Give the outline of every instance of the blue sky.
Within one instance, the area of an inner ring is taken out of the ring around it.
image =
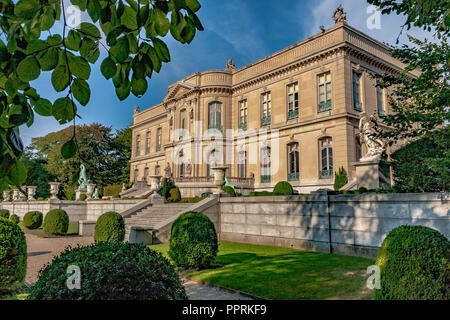
[[[188,45],[182,45],[169,36],[165,40],[170,49],[172,60],[169,64],[165,64],[159,74],[155,74],[149,82],[148,92],[140,99],[131,95],[124,101],[120,102],[116,96],[112,82],[105,79],[99,71],[101,62],[105,55],[104,51],[96,64],[93,68],[89,82],[91,89],[91,100],[86,107],[79,106],[79,113],[82,118],[78,123],[86,123],[99,122],[114,129],[123,129],[132,123],[133,106],[137,105],[143,110],[159,103],[167,93],[167,86],[193,73],[213,69],[224,69],[227,60],[232,58],[237,67],[241,67],[320,32],[319,26],[331,27],[334,23],[331,18],[333,12],[341,2],[347,14],[350,25],[380,41],[394,44],[405,18],[397,16],[381,16],[381,29],[368,30],[367,21],[370,15],[366,12],[369,6],[364,0],[229,0],[200,0],[202,7],[198,13],[206,31],[198,32],[193,42]],[[37,116],[32,128],[21,127],[21,135],[26,145],[30,143],[32,137],[39,137],[62,128],[54,119]],[[63,95],[53,90],[50,80],[50,73],[45,72],[33,84],[41,95],[53,101]],[[423,38],[426,33],[416,29],[407,33]],[[400,39],[406,43],[406,34]]]

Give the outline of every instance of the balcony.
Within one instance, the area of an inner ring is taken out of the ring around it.
[[[329,179],[333,178],[333,169],[329,169],[331,170],[321,170],[319,173],[320,178],[323,179]]]
[[[261,175],[261,183],[270,183],[271,181],[271,176],[269,175]]]
[[[289,111],[287,115],[287,118],[288,120],[298,118],[299,112],[298,110],[291,110],[293,111]]]
[[[288,181],[298,181],[299,179],[299,172],[292,172],[294,173],[289,173],[288,176]]]
[[[328,111],[332,109],[331,102],[331,100],[329,100],[325,102],[320,102],[318,105],[318,111],[319,113],[322,112]]]
[[[261,125],[264,126],[269,126],[271,123],[271,116],[266,116],[268,117],[262,117],[261,121]]]
[[[354,110],[360,112],[362,112],[362,106],[361,102],[355,102],[354,105]]]
[[[208,126],[208,129],[213,129],[217,130],[222,131],[222,127],[219,123],[219,125],[211,124]]]
[[[239,129],[243,130],[247,130],[247,123],[243,123],[239,124]]]

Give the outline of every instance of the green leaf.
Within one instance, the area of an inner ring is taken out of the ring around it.
[[[76,113],[76,106],[72,101],[72,100],[67,97],[63,97],[65,98],[60,98],[56,100],[54,104],[53,103],[52,113],[56,120],[58,120],[60,124],[64,124],[70,121],[75,117]]]
[[[44,50],[48,47],[46,42],[42,40],[32,40],[28,43],[27,48],[27,54],[30,55]]]
[[[75,79],[72,84],[71,88],[74,96],[77,99],[81,105],[85,106],[89,102],[91,93],[90,88],[88,84],[85,80],[77,79]]]
[[[101,65],[101,71],[105,78],[108,79],[112,78],[115,74],[117,69],[116,65],[113,60],[109,57],[105,58],[107,59],[104,59]]]
[[[69,141],[65,142],[61,148],[61,155],[62,155],[64,159],[68,159],[72,158],[76,155],[77,149],[76,143],[75,143],[73,139]]]
[[[49,36],[47,39],[47,43],[50,45],[56,45],[61,43],[62,41],[62,37],[58,34],[54,34],[56,35]]]
[[[91,52],[95,45],[95,42],[92,40],[88,38],[84,38],[82,41],[80,49],[80,54],[81,56],[86,58]]]
[[[26,19],[31,19],[39,9],[40,8],[40,4],[36,1],[32,0],[21,0],[15,5],[14,10],[14,14],[18,17]]]
[[[150,46],[147,53],[150,58],[152,62],[154,71],[158,73],[160,72],[162,65],[161,61],[156,51],[153,47]]]
[[[80,79],[86,80],[89,79],[91,69],[88,62],[82,57],[69,55],[68,57],[69,65],[70,72],[75,76]]]
[[[154,9],[155,27],[156,31],[158,35],[163,36],[167,35],[170,26],[170,22],[165,13],[157,8]]]
[[[74,30],[70,30],[66,39],[65,40],[65,44],[68,49],[72,50],[77,51],[80,49],[81,43],[81,38],[80,33]]]
[[[82,22],[79,27],[79,29],[83,34],[91,37],[97,40],[101,38],[100,32],[96,26],[90,23],[86,22]]]
[[[49,100],[42,98],[41,98],[35,103],[34,108],[35,112],[42,116],[51,116],[52,114],[52,104]]]
[[[194,38],[196,33],[196,29],[194,25],[193,24],[192,20],[188,17],[187,23],[181,32],[181,36],[188,44],[191,43]]]
[[[87,9],[88,13],[91,18],[93,22],[97,22],[100,17],[101,11],[101,7],[99,2],[97,1],[99,0],[89,0],[88,4],[87,5]]]
[[[170,62],[170,55],[169,50],[166,44],[161,40],[157,38],[152,38],[152,41],[154,45],[154,47],[159,58],[164,62]]]
[[[191,10],[195,12],[199,10],[201,7],[200,2],[199,4],[198,0],[185,0],[186,4]]]
[[[57,65],[59,56],[57,48],[49,48],[49,49],[37,55],[37,58],[40,64],[42,70],[45,71],[53,70]]]
[[[17,159],[15,159],[10,168],[10,170],[8,174],[8,178],[13,185],[17,186],[21,186],[25,183],[27,176],[27,171],[25,167],[22,162]]]
[[[34,80],[38,78],[40,74],[40,67],[38,62],[36,58],[32,56],[29,56],[20,62],[17,68],[17,73],[19,77],[22,81],[28,82]]]
[[[47,6],[44,8],[44,12],[42,16],[41,15],[40,28],[42,30],[49,30],[54,25],[55,19],[54,14],[54,10],[51,6]]]
[[[98,59],[100,55],[100,51],[97,47],[93,53],[87,54],[89,55],[85,58],[87,59],[89,63],[94,64]]]
[[[29,120],[30,115],[27,107],[23,105],[13,105],[10,107],[9,114],[9,123],[15,126],[19,126],[25,123]]]
[[[142,96],[147,91],[148,85],[147,81],[145,78],[141,79],[137,79],[136,77],[132,77],[131,84],[132,88],[131,90],[134,95],[138,97]]]
[[[110,48],[110,53],[117,61],[121,63],[125,61],[129,54],[129,45],[128,38],[126,37],[122,37],[118,39],[116,44]]]
[[[127,6],[125,6],[124,11],[120,19],[121,19],[121,23],[129,29],[134,30],[135,30],[138,28],[137,21],[137,12],[132,9],[131,7]]]
[[[70,77],[67,65],[63,64],[65,65],[58,65],[52,73],[51,80],[52,84],[54,88],[57,92],[64,91],[62,90],[66,89],[70,82]]]
[[[130,81],[127,80],[126,82],[123,82],[121,86],[117,88],[116,89],[116,94],[118,98],[122,101],[126,99],[129,96],[130,92],[131,85]]]
[[[129,49],[131,54],[136,54],[138,51],[138,43],[137,39],[135,35],[131,33],[130,32],[127,36],[129,43]]]
[[[11,148],[13,151],[14,155],[19,156],[24,150],[23,142],[22,141],[20,137],[18,128],[13,129],[9,129],[6,135],[6,139],[8,144]],[[1,161],[1,156],[0,158],[0,163]]]

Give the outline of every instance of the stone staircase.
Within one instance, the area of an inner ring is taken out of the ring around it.
[[[155,228],[155,226],[163,222],[180,213],[187,212],[192,205],[192,203],[169,203],[165,204],[154,204],[125,217],[125,241],[128,241],[130,235],[131,227]]]

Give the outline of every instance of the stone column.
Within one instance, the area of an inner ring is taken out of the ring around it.
[[[11,193],[10,190],[7,190],[3,191],[3,202],[9,202]]]
[[[86,190],[87,199],[92,199],[93,194],[95,190],[96,184],[87,184],[87,192]]]
[[[353,164],[356,168],[356,172],[357,186],[359,188],[363,187],[369,190],[379,189],[380,185],[379,162],[379,160],[374,160],[370,161],[360,161]]]
[[[28,201],[34,201],[37,200],[33,197],[35,196],[37,187],[35,186],[28,186],[27,189],[28,197]]]
[[[50,182],[50,190],[51,196],[50,200],[58,200],[58,197],[57,197],[59,190],[60,183],[58,182]]]
[[[215,167],[211,168],[213,170],[214,178],[214,183],[217,187],[215,194],[222,195],[226,194],[222,189],[222,188],[225,184],[225,178],[226,170],[229,168],[227,167]]]
[[[149,176],[151,186],[151,190],[153,191],[157,191],[159,189],[161,178],[161,176],[155,175],[153,176]]]

